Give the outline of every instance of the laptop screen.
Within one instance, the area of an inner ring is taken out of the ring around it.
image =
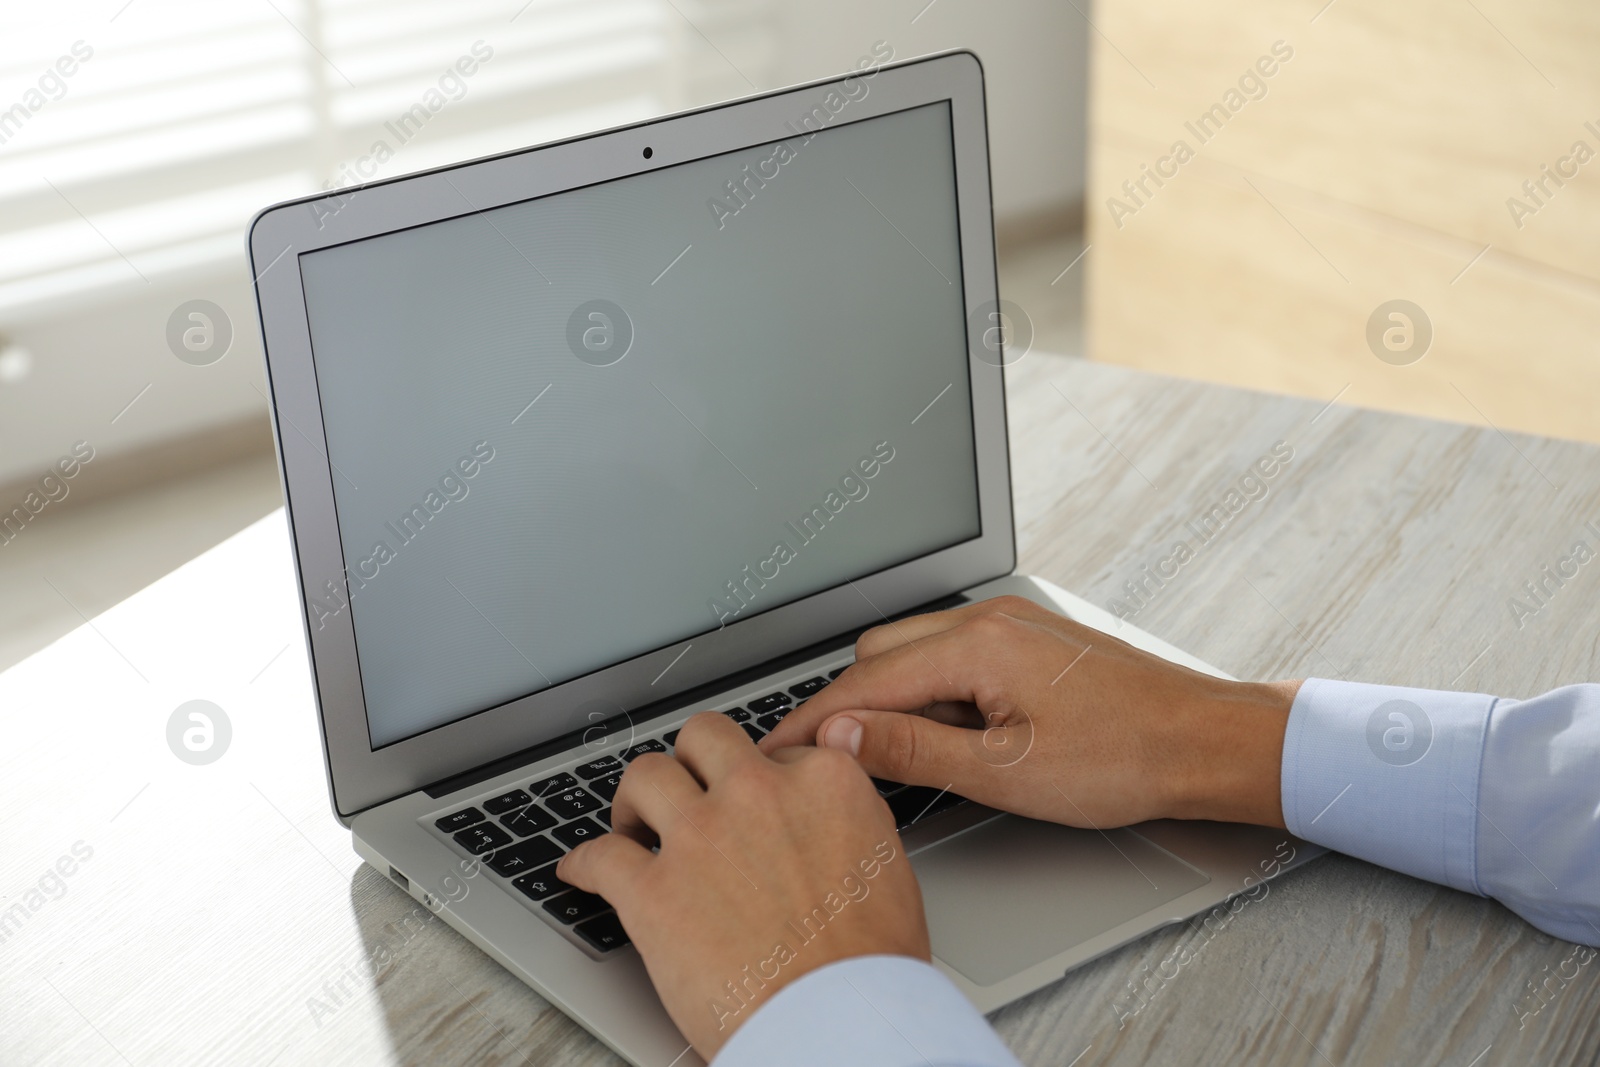
[[[981,535],[949,106],[941,102],[506,206],[449,219],[301,255],[302,277],[350,597],[313,598],[313,627],[349,609],[374,749]]]

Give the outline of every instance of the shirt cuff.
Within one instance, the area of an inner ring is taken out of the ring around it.
[[[865,956],[838,961],[808,973],[779,991],[733,1034],[713,1062],[713,1067],[1021,1067],[984,1018],[946,976],[926,962],[903,956]]]
[[[1495,697],[1309,678],[1300,688],[1289,716],[1282,761],[1282,802],[1287,828],[1298,837],[1409,875],[1485,896],[1478,879],[1477,837],[1479,782],[1488,722]]]

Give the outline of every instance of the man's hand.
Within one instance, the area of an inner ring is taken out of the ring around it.
[[[1216,819],[1282,827],[1280,768],[1285,727],[1298,683],[1237,683],[1199,674],[1061,617],[1022,597],[1005,597],[872,628],[857,641],[857,662],[829,686],[785,718],[760,746],[774,756],[789,746],[813,744],[854,754],[868,774],[893,781],[942,788],[998,809],[1074,826],[1104,828],[1163,817]]]
[[[647,754],[629,764],[613,802],[613,832],[582,845],[562,859],[557,876],[580,888],[601,894],[615,907],[671,1017],[707,1061],[760,1004],[801,975],[843,958],[884,953],[930,959],[929,940],[919,890],[888,809],[858,765],[843,752],[792,748],[771,759],[759,752],[741,728],[722,714],[703,713],[689,720],[678,737],[675,755]]]

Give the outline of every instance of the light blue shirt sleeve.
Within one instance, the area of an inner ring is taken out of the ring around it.
[[[983,1017],[949,979],[930,964],[908,957],[879,955],[845,959],[814,970],[780,990],[734,1033],[713,1061],[712,1067],[1021,1067]]]
[[[1600,947],[1600,685],[1570,686],[1522,702],[1489,696],[1311,679],[1302,684],[1289,717],[1282,760],[1282,804],[1288,829],[1301,838],[1406,874],[1496,899],[1541,930],[1565,940]],[[1019,1067],[984,1018],[939,970],[909,957],[875,956],[843,960],[809,973],[780,991],[736,1031],[713,1063],[723,1067]]]
[[[1600,946],[1600,685],[1572,685],[1528,700],[1311,679],[1302,684],[1289,717],[1282,762],[1282,803],[1288,830],[1306,840],[1417,877],[1495,899],[1543,931],[1568,941]]]

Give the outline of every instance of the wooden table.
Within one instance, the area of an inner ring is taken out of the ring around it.
[[[615,1057],[356,858],[329,812],[282,516],[274,514],[0,676],[0,923],[0,1063],[21,1064],[602,1064]],[[1595,607],[1600,568],[1587,568],[1519,627],[1507,601],[1600,519],[1600,452],[1594,448],[1173,380],[1036,354],[1011,370],[1011,419],[1021,566],[1102,604],[1161,556],[1276,441],[1294,448],[1286,469],[1134,616],[1137,623],[1243,678],[1325,675],[1521,695],[1600,676]],[[998,1013],[995,1024],[1026,1064],[1108,1064],[1592,1064],[1600,1054],[1600,963],[1533,1000],[1528,986],[1555,974],[1571,947],[1539,934],[1497,905],[1333,855],[1285,878],[1212,932],[1176,927],[1147,938]],[[191,767],[168,750],[167,720],[189,699],[212,700],[230,719],[233,739],[216,763]],[[1145,979],[1147,1005],[1120,1025],[1116,1010]],[[1164,963],[1182,945],[1199,954],[1180,969]]]

